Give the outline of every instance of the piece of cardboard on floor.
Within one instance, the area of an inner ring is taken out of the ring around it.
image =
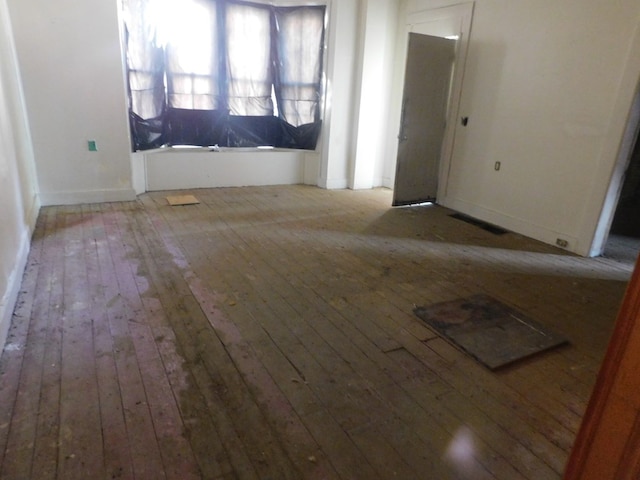
[[[173,196],[167,196],[166,198],[169,204],[172,206],[191,205],[200,203],[196,197],[192,195],[175,195]]]

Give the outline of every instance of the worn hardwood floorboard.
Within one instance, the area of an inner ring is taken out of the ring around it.
[[[309,186],[214,189],[178,192],[197,196],[200,205],[168,206],[165,192],[147,193],[134,202],[42,208],[7,344],[0,360],[0,478],[259,479],[343,479],[526,480],[559,479],[589,397],[633,263],[631,241],[600,258],[585,259],[512,233],[498,236],[450,217],[450,210],[435,206],[392,209],[390,191],[327,191]],[[477,293],[489,294],[569,338],[571,344],[491,373],[414,316],[413,308]]]
[[[38,338],[38,345],[31,349],[27,355],[27,344],[35,335],[39,335],[43,328],[38,326],[46,322],[49,312],[50,284],[47,277],[50,267],[39,267],[40,262],[44,265],[51,263],[45,260],[44,238],[50,233],[46,228],[52,228],[54,208],[48,214],[43,214],[33,235],[33,244],[7,340],[0,362],[0,370],[2,386],[0,390],[0,411],[2,415],[2,423],[0,427],[0,447],[3,453],[0,477],[7,476],[27,478],[30,474],[34,447],[33,440],[36,436],[39,393],[43,381],[38,371],[38,363],[42,367],[42,358],[46,343],[43,338]],[[30,365],[34,359],[36,366]]]

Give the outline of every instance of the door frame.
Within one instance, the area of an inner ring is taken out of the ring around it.
[[[456,40],[414,32],[409,32],[409,36],[402,97],[402,112],[398,129],[398,150],[396,156],[396,172],[393,190],[393,206],[401,206],[434,201],[438,192],[439,170],[445,134],[443,123],[448,124],[448,115],[450,110],[453,69],[457,44]],[[446,88],[445,96],[436,95],[437,86]],[[416,151],[416,145],[421,145],[427,149]],[[438,112],[437,122],[430,116]],[[446,74],[441,70],[446,65]],[[434,139],[425,144],[427,138]],[[407,71],[412,73],[407,77]],[[437,138],[433,135],[438,132]],[[424,131],[424,136],[419,134]]]
[[[597,224],[593,241],[589,252],[589,256],[597,256],[603,253],[607,242],[613,220],[621,194],[625,178],[626,171],[629,166],[636,142],[640,142],[640,78],[638,82],[618,154],[605,199],[601,214]]]
[[[473,14],[475,2],[468,2],[439,8],[407,12],[400,30],[401,39],[397,58],[402,58],[402,67],[398,69],[399,75],[395,83],[395,96],[392,107],[394,123],[390,123],[390,135],[394,135],[389,149],[391,185],[395,185],[396,161],[398,146],[397,134],[400,127],[400,122],[408,47],[409,33],[416,33],[444,37],[458,35],[457,40],[447,122],[444,135],[439,167],[437,199],[443,200],[446,198],[448,181],[454,149],[456,130],[458,122],[466,61],[469,47]]]

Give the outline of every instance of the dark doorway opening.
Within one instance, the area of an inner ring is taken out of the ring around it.
[[[631,264],[635,261],[640,251],[640,142],[636,136],[636,139],[625,175],[618,202],[611,225],[609,236],[604,253],[605,257],[614,258]]]
[[[640,142],[636,141],[625,176],[618,203],[614,216],[610,232],[613,234],[627,236],[636,238],[640,238]]]

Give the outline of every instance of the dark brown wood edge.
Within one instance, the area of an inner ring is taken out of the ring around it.
[[[629,334],[636,326],[640,328],[640,256],[636,262],[634,271],[625,293],[617,318],[614,330],[612,335],[590,399],[567,464],[563,478],[565,480],[581,480],[585,474],[584,468],[591,453],[591,448],[596,433],[601,424],[602,418],[617,377],[619,367],[627,352]],[[610,460],[617,463],[625,456],[625,452],[612,452]]]

